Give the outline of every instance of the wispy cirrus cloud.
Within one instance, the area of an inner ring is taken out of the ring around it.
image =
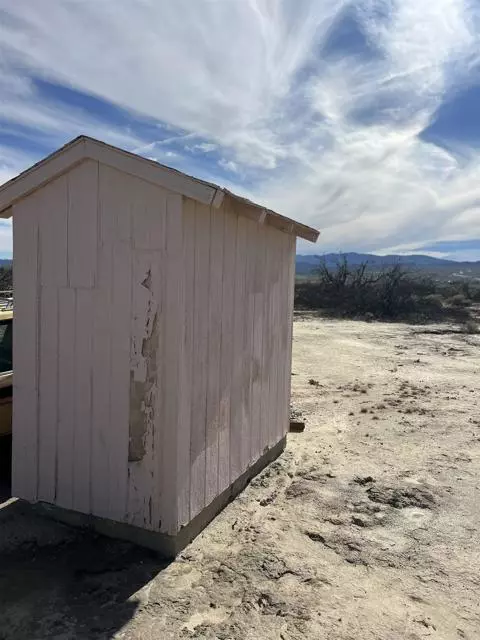
[[[342,249],[380,250],[391,247],[414,247],[449,239],[480,238],[480,141],[455,137],[455,122],[436,135],[437,118],[448,103],[478,81],[480,58],[480,14],[478,1],[444,0],[419,4],[418,0],[285,0],[121,0],[59,0],[46,11],[42,3],[16,3],[0,0],[0,92],[0,138],[14,136],[0,151],[0,179],[22,168],[22,163],[84,132],[222,183],[323,230],[321,250]]]

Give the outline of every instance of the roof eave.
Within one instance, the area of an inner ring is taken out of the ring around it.
[[[320,233],[316,229],[309,227],[234,194],[218,186],[187,175],[179,171],[129,152],[117,148],[83,135],[76,138],[0,187],[0,218],[10,218],[12,214],[12,206],[17,202],[45,184],[50,180],[65,173],[72,167],[87,159],[92,159],[127,173],[131,174],[205,204],[218,208],[226,195],[259,211],[262,221],[286,232],[315,243]]]

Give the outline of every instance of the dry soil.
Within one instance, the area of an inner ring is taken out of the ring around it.
[[[266,470],[168,567],[144,550],[58,525],[35,516],[29,506],[7,500],[0,511],[0,640],[99,638],[170,640],[179,638],[238,639],[418,640],[422,639],[480,639],[480,336],[465,335],[448,326],[423,327],[323,320],[299,316],[295,322],[293,396],[294,411],[303,415],[307,425],[304,433],[290,435],[286,452]]]

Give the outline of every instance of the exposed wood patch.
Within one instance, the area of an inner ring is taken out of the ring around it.
[[[129,434],[129,462],[141,460],[145,454],[145,438],[148,422],[155,422],[155,411],[154,394],[157,382],[157,362],[158,324],[158,313],[154,312],[153,317],[147,315],[145,330],[147,335],[142,339],[141,355],[144,360],[145,374],[145,380],[140,381],[136,380],[134,371],[130,371],[130,411]]]
[[[148,528],[155,528],[153,512],[159,492],[154,475],[155,457],[157,453],[155,447],[155,430],[161,428],[161,417],[157,410],[158,400],[162,388],[159,373],[159,345],[161,340],[162,322],[162,309],[160,297],[160,253],[155,251],[135,251],[134,256],[132,286],[132,305],[130,355],[130,373],[128,445],[128,522]]]

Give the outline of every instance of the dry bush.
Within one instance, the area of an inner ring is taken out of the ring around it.
[[[472,319],[473,320],[467,320],[462,327],[462,332],[467,334],[474,335],[480,334],[480,326],[477,322]]]
[[[11,290],[13,286],[12,273],[12,269],[9,265],[9,267],[0,267],[0,291]]]
[[[457,297],[457,304],[446,304],[438,283],[431,278],[408,270],[399,264],[378,270],[371,269],[367,263],[352,267],[344,257],[334,268],[322,263],[316,271],[316,278],[309,281],[297,282],[294,302],[298,309],[318,309],[332,316],[384,320],[437,321],[444,319],[453,319],[457,321],[467,321],[470,315],[463,302],[466,297],[460,293],[456,295],[462,297],[462,305]]]
[[[451,306],[458,307],[466,307],[470,305],[470,301],[469,300],[464,294],[460,293],[459,293],[452,296],[446,300],[446,304]]]

